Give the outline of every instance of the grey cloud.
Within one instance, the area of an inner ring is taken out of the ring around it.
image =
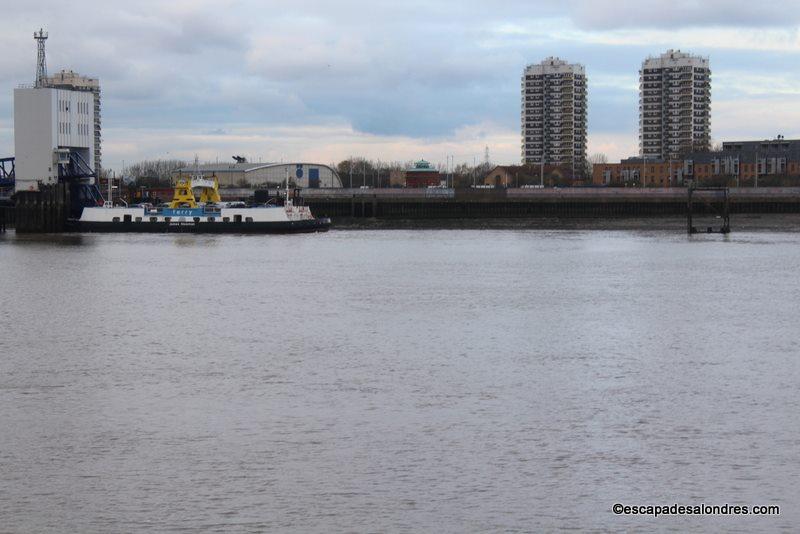
[[[678,28],[712,26],[753,27],[794,27],[800,23],[800,3],[796,0],[771,0],[767,2],[748,0],[595,0],[591,1],[571,0],[569,4],[572,19],[578,27],[585,29],[602,30],[629,28]]]
[[[73,3],[67,11],[57,0],[6,0],[7,31],[0,35],[0,83],[7,96],[16,84],[32,82],[36,49],[30,33],[41,25],[50,31],[48,54],[50,69],[67,68],[100,77],[104,94],[104,123],[112,128],[184,128],[188,131],[228,131],[227,123],[258,125],[267,129],[288,124],[346,123],[364,132],[422,137],[445,135],[465,126],[490,121],[518,127],[519,77],[524,65],[554,54],[585,64],[589,72],[591,127],[607,131],[626,131],[635,123],[636,103],[628,90],[591,87],[592,72],[635,77],[642,57],[662,50],[584,44],[553,35],[552,29],[602,31],[644,27],[677,28],[702,25],[713,31],[716,26],[797,26],[797,3],[784,0],[753,5],[736,0],[696,2],[542,0],[500,2],[412,0],[406,2],[295,0],[252,1],[106,2],[91,0]],[[534,39],[492,31],[497,27],[527,20],[545,20]],[[747,54],[745,64],[757,69],[773,56]],[[712,60],[715,69],[735,60],[717,52]],[[0,105],[0,121],[10,121],[10,105]]]

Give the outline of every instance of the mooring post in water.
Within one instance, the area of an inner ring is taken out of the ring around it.
[[[687,231],[690,235],[696,232],[693,226],[693,184],[690,183],[687,189],[688,198],[687,201]]]
[[[726,187],[724,190],[724,195],[723,218],[723,226],[721,232],[726,234],[730,232],[730,208],[729,204],[730,200],[729,189]]]

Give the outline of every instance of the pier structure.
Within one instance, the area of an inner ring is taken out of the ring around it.
[[[70,187],[64,183],[48,185],[40,185],[39,191],[23,191],[16,193],[16,204],[14,212],[14,220],[16,233],[56,233],[64,231],[70,204]]]
[[[0,233],[5,232],[8,225],[13,223],[14,205],[11,197],[14,191],[15,179],[15,158],[10,157],[0,158]]]
[[[0,158],[0,201],[10,198],[15,186],[15,157],[7,157],[5,158]]]
[[[14,205],[7,201],[0,200],[0,233],[5,233],[8,225],[11,223],[9,215],[14,213]]]
[[[701,232],[694,224],[694,218],[696,205],[694,201],[697,192],[707,192],[713,194],[709,197],[708,195],[698,198],[702,203],[704,208],[703,212],[710,214],[721,220],[721,225],[719,229],[715,229],[712,225],[706,227],[705,233],[718,233],[725,234],[730,233],[730,201],[729,188],[725,187],[696,187],[692,184],[687,189],[687,231],[689,235]]]

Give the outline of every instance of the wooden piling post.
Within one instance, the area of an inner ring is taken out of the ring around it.
[[[721,233],[730,233],[730,208],[729,204],[730,200],[728,187],[727,186],[724,190],[723,220],[723,225],[721,229]]]
[[[40,209],[41,223],[40,228],[37,229],[38,232],[51,232],[52,220],[52,212],[53,188],[50,186],[40,186]]]

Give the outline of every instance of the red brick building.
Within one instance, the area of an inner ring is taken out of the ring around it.
[[[721,150],[694,152],[681,159],[669,161],[652,161],[639,158],[629,158],[613,164],[594,164],[592,171],[592,182],[596,185],[642,187],[665,187],[684,186],[690,180],[703,184],[751,187],[756,185],[767,186],[800,186],[800,140],[787,140],[779,138],[773,140],[724,142]]]
[[[429,162],[423,159],[414,163],[414,167],[405,170],[405,186],[411,188],[425,188],[431,186],[440,186],[442,180],[439,171],[432,166]]]
[[[617,163],[594,164],[592,168],[592,184],[597,185],[640,187],[644,186],[651,187],[668,187],[677,185],[678,171],[682,163],[678,161],[670,162],[652,161],[644,161],[640,158],[629,158]]]

